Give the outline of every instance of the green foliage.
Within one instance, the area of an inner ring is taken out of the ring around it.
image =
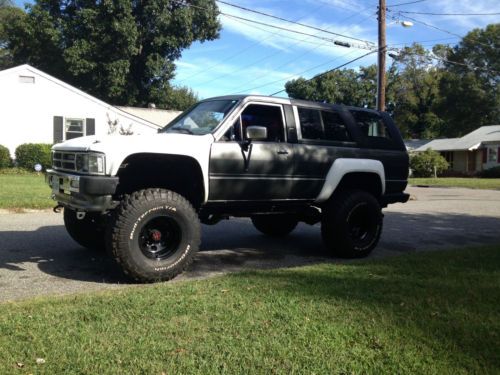
[[[8,169],[0,170],[0,209],[6,209],[18,211],[25,209],[44,209],[53,207],[57,204],[50,198],[51,189],[45,182],[43,174],[39,174],[16,168],[10,168]]]
[[[339,70],[333,71],[318,78],[307,80],[301,78],[287,82],[285,86],[287,93],[291,98],[334,103],[363,107],[375,107],[377,70],[375,64],[367,67],[361,67],[359,71],[352,69]],[[396,72],[392,69],[388,71],[387,86],[387,97],[389,103],[393,101],[392,89]]]
[[[500,80],[500,24],[492,24],[483,29],[475,29],[468,33],[456,47],[451,48],[436,47],[434,51],[446,60],[456,63],[443,63],[445,72],[440,82],[440,102],[438,106],[438,112],[444,120],[444,125],[442,129],[442,135],[450,137],[461,136],[483,125],[499,124],[500,120],[500,98],[498,87]],[[471,70],[471,66],[476,68]]]
[[[4,146],[0,145],[0,169],[3,168],[7,168],[11,166],[12,162],[10,157],[10,153],[8,148]]]
[[[500,24],[492,24],[482,30],[476,29],[467,34],[459,44],[453,48],[440,45],[435,46],[432,53],[419,44],[403,48],[387,72],[386,97],[387,111],[392,114],[404,138],[434,138],[439,136],[452,137],[461,136],[483,125],[496,124],[500,122],[500,97],[498,89],[500,66]],[[376,86],[376,66],[372,65],[358,70],[350,69],[334,71],[312,80],[301,78],[287,82],[286,91],[291,98],[330,102],[371,108],[375,108]],[[440,62],[436,64],[436,56],[443,61],[452,61],[457,63]]]
[[[8,47],[8,38],[6,30],[6,26],[15,22],[19,19],[25,16],[25,13],[19,8],[13,6],[12,2],[4,0],[0,0],[0,70],[2,70],[13,66],[13,58],[11,53]]]
[[[394,112],[394,118],[405,138],[422,138],[426,139],[433,138],[439,135],[439,128],[442,123],[434,108],[439,97],[439,83],[442,73],[440,69],[432,65],[432,60],[429,51],[425,50],[420,44],[415,44],[410,47],[403,48],[398,57],[393,63],[393,67],[397,68],[398,74],[395,84],[395,94],[396,100]]]
[[[175,68],[174,61],[180,57],[183,50],[196,41],[204,42],[218,37],[220,25],[217,19],[217,8],[214,0],[194,0],[189,2],[192,6],[177,0],[162,0],[140,1],[117,0],[111,1],[37,0],[34,5],[28,5],[26,17],[17,19],[5,26],[9,49],[14,64],[29,63],[87,92],[113,104],[144,106],[153,102],[159,107],[167,107],[172,90],[168,81],[173,78]]]
[[[500,178],[500,166],[496,167],[495,167],[483,170],[478,173],[479,176],[483,178]]]
[[[387,374],[497,374],[500,364],[498,353],[500,282],[500,250],[498,246],[426,252],[344,264],[330,262],[301,267],[239,273],[204,280],[129,286],[114,290],[38,298],[0,305],[0,374],[59,374],[63,373],[84,374]],[[21,268],[23,261],[35,262],[43,271],[52,270],[44,262],[46,258],[30,258],[15,254],[5,265],[9,270]],[[46,364],[37,365],[34,358],[46,359]]]
[[[423,152],[414,153],[410,155],[410,167],[413,172],[413,176],[418,177],[430,177],[434,175],[434,171],[439,174],[444,171],[448,168],[448,164],[445,158],[435,151],[430,149]]]
[[[199,100],[198,96],[188,87],[172,87],[167,91],[168,93],[167,100],[165,104],[166,109],[169,109],[183,111],[189,108],[198,102]]]
[[[41,164],[44,170],[51,166],[51,144],[39,144],[27,143],[18,146],[15,151],[15,155],[16,163],[19,167],[29,170],[33,170],[36,164]]]

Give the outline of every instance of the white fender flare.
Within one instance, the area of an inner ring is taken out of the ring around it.
[[[379,160],[367,159],[343,158],[339,158],[334,161],[326,177],[326,179],[322,189],[315,202],[323,202],[330,198],[330,197],[346,174],[356,172],[363,172],[374,173],[378,175],[380,179],[382,189],[381,193],[384,194],[385,190],[385,179],[384,166]]]

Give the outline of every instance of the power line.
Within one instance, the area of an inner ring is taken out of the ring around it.
[[[327,45],[329,43],[322,43],[310,48],[307,48],[304,52],[290,60],[278,66],[273,68],[274,70],[279,69],[290,64],[305,55],[319,48]],[[228,74],[233,74],[244,69],[249,66],[251,66],[258,62],[260,62],[279,53],[279,52],[267,56],[253,63],[249,64]],[[301,74],[319,67],[333,62],[337,60],[342,57],[352,54],[352,52],[345,55],[342,55],[332,60],[309,69],[304,72],[300,73]],[[252,82],[266,75],[267,74],[262,74],[249,81],[247,81],[237,87],[244,87],[248,83]],[[370,13],[367,17],[363,18],[360,22],[362,22],[365,20],[374,16],[374,13]],[[351,18],[360,13],[357,13],[340,21],[340,22],[344,22]],[[373,7],[371,6],[366,8],[365,8],[360,11],[361,13]],[[306,42],[307,37],[300,41],[302,42]],[[244,92],[248,90],[239,91],[236,93]],[[209,82],[204,82],[201,84],[205,84]],[[211,82],[218,79],[208,81]],[[227,74],[223,76],[227,76]],[[292,78],[295,76],[291,76]]]
[[[324,29],[313,26],[298,22],[290,20],[277,16],[251,9],[238,5],[234,4],[221,0],[216,0],[217,2],[239,9],[249,12],[261,15],[282,21],[294,24],[326,33],[334,35],[341,37],[358,41],[366,43],[371,43],[371,42],[361,39],[334,32]]]
[[[327,74],[346,66],[369,55],[375,53],[379,51],[378,49],[374,51],[371,51],[356,58],[342,64],[334,68],[320,74],[316,75],[313,77],[309,79],[305,80],[307,82],[321,77]],[[282,89],[282,90],[276,92],[272,94],[269,96],[273,96],[280,93],[284,91],[286,91],[286,89]]]
[[[390,8],[392,7],[396,7],[401,6],[414,4],[419,3],[426,1],[427,0],[418,0],[414,1],[402,3],[392,5],[388,5],[386,6]]]
[[[216,11],[217,14],[222,15],[233,18],[250,22],[268,27],[290,32],[332,42],[333,43],[341,46],[358,48],[365,49],[370,49],[374,47],[374,42],[358,39],[365,43],[364,45],[358,45],[341,41],[336,40],[331,38],[323,37],[314,34],[310,34],[300,31],[287,28],[280,26],[267,23],[227,13],[219,11]],[[194,8],[205,10],[213,10],[208,8],[186,3],[182,3],[178,2],[178,4],[188,6]],[[356,39],[355,37],[350,39]]]
[[[306,40],[310,38],[308,37],[298,39],[285,35],[281,35],[281,36],[301,42],[314,44],[314,46],[306,49],[303,53],[291,60],[279,65],[276,69],[280,68],[287,65],[310,52],[317,49],[330,43],[330,41],[321,43],[313,43],[312,41]],[[269,55],[267,55],[260,59],[230,72],[201,83],[199,85],[204,85],[221,79],[243,70],[250,66],[252,66],[265,60],[282,52],[278,51]],[[362,14],[373,6],[369,6],[339,21],[343,23],[357,15]],[[210,67],[192,75],[189,77],[182,80],[183,81],[187,80],[194,76],[198,75],[207,71],[219,65],[219,63],[213,65]],[[253,26],[253,27],[266,32],[271,33],[271,35],[279,35],[280,32],[274,33],[268,30],[263,29]],[[244,50],[245,51],[257,44],[261,44],[265,39],[253,44]],[[373,16],[375,14],[371,13],[368,16],[363,18],[360,22],[361,22]],[[266,74],[262,74],[252,80],[244,83],[244,84],[254,81],[259,78]],[[234,20],[247,25],[247,22],[237,19]],[[327,63],[337,60],[337,58],[329,61]],[[317,10],[323,6],[320,6],[314,9]],[[319,65],[321,66],[327,64],[324,63]],[[312,70],[311,68],[306,71]],[[227,59],[223,60],[227,62]],[[346,54],[348,55],[353,52]],[[345,56],[343,55],[338,58]],[[325,3],[321,2],[323,4],[327,4]],[[232,18],[227,16],[225,17]],[[236,54],[240,55],[241,53]],[[314,69],[318,67],[314,67]]]
[[[413,14],[422,15],[443,16],[487,16],[500,15],[500,12],[492,13],[439,13],[425,12],[405,11],[401,11],[398,13],[405,14]]]
[[[407,16],[404,17],[406,18],[417,23],[425,26],[431,28],[435,29],[448,34],[451,35],[456,36],[463,40],[464,36],[461,35],[438,27],[434,25],[427,23],[411,17]],[[487,44],[483,43],[476,39],[471,37],[471,39],[475,40],[477,44],[484,45],[482,46],[491,47]],[[397,20],[397,18],[393,16],[392,19]]]
[[[312,67],[305,70],[284,78],[272,81],[264,84],[240,91],[233,93],[234,94],[244,93],[247,92],[251,91],[264,87],[277,83],[281,82],[285,80],[289,80],[295,78],[295,77],[316,69],[325,65],[330,64],[334,61],[338,60],[340,58],[345,57],[354,53],[355,53],[355,51],[351,51],[346,54],[340,56],[333,59]]]
[[[280,35],[280,32],[271,32],[268,30],[258,28],[260,30],[266,32],[270,34],[269,36],[261,40],[255,42],[235,53],[229,56],[224,58],[224,62],[234,59],[255,46],[261,44],[265,41],[269,39],[274,35]],[[220,63],[216,63],[196,73],[192,74],[188,77],[179,81],[178,80],[178,84],[183,82],[194,77],[212,70],[221,64]],[[320,5],[297,19],[295,20],[297,21],[314,12],[323,7],[325,5]],[[238,22],[244,23],[243,21],[239,20],[234,20]],[[282,36],[292,39],[296,39],[283,35]]]

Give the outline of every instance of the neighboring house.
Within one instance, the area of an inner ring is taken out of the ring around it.
[[[109,122],[113,122],[117,133],[121,127],[132,130],[134,134],[156,133],[160,125],[168,123],[172,115],[168,114],[164,121],[153,121],[142,118],[132,111],[124,110],[104,102],[64,82],[28,65],[23,65],[9,69],[0,71],[0,144],[8,147],[13,157],[17,146],[24,143],[56,143],[73,138],[88,135],[104,135],[109,133],[110,129]]]
[[[409,140],[404,140],[405,145],[408,152],[411,152],[421,147],[430,142],[432,141],[430,140],[423,139],[425,140],[417,139],[411,139]]]
[[[146,108],[131,107],[121,106],[116,107],[132,115],[139,117],[148,121],[160,127],[164,126],[177,117],[182,112],[180,111],[168,110],[155,108],[155,107],[150,105],[150,107]]]
[[[498,166],[500,166],[500,125],[493,125],[489,126],[483,126],[468,134],[460,138],[438,139],[432,141],[414,150],[416,152],[424,151],[430,149],[440,152],[446,159],[450,165],[449,170],[459,172],[472,174],[478,171]]]

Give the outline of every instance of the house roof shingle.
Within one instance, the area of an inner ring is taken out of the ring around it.
[[[460,138],[436,139],[416,149],[417,152],[424,151],[428,149],[432,149],[436,151],[471,151],[477,149],[484,143],[500,142],[500,125],[491,125],[489,126],[483,126]]]

